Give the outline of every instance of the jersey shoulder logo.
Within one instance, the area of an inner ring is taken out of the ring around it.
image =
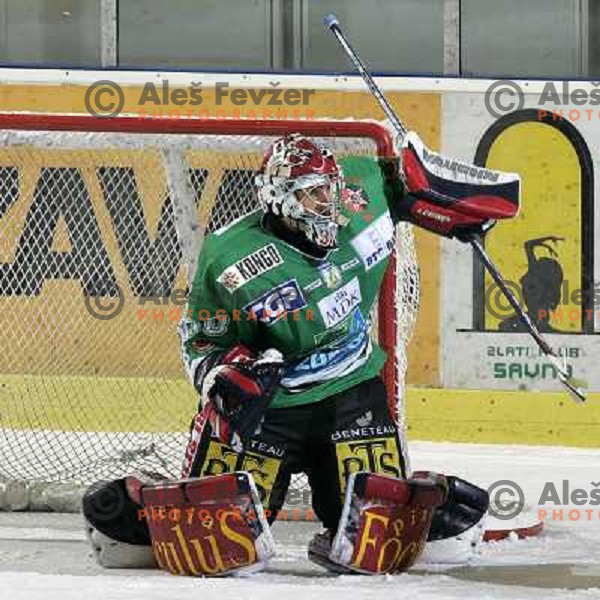
[[[192,320],[188,318],[183,320],[179,322],[178,331],[180,336],[184,342],[187,341],[200,333],[202,329],[202,322]]]
[[[273,324],[283,317],[287,313],[299,310],[307,306],[307,305],[296,279],[292,279],[268,291],[245,306],[244,311],[255,316],[257,320],[264,323],[269,326]]]
[[[261,275],[282,264],[284,260],[275,244],[271,243],[262,247],[248,255],[243,257],[232,265],[223,270],[221,274],[217,277],[217,281],[221,284],[231,293],[235,291],[250,281]]]
[[[388,211],[379,217],[351,240],[351,244],[363,263],[367,272],[385,259],[391,252],[393,248],[393,244],[394,226]]]
[[[228,330],[230,319],[229,315],[225,314],[219,317],[215,316],[208,319],[204,321],[203,327],[203,331],[206,336],[211,337],[218,337],[224,335]]]
[[[366,192],[361,188],[352,184],[347,184],[342,193],[342,201],[347,210],[353,213],[359,213],[364,212],[368,205],[370,200]]]
[[[331,262],[326,262],[318,267],[321,277],[327,288],[334,289],[338,287],[342,281],[342,273],[339,267]]]
[[[354,278],[331,294],[321,299],[317,304],[320,313],[327,328],[334,327],[349,315],[360,303],[362,299],[361,294],[360,285],[357,277]]]
[[[307,293],[309,293],[319,288],[324,284],[323,280],[321,278],[314,280],[305,286],[303,287],[303,291]]]

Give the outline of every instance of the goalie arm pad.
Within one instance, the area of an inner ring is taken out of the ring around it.
[[[476,235],[483,235],[500,219],[513,218],[519,211],[520,180],[518,175],[482,168],[442,156],[427,149],[418,136],[412,132],[404,138],[402,152],[402,164],[404,173],[400,174],[398,161],[383,158],[380,164],[386,180],[386,193],[394,221],[407,221],[437,234],[466,241]]]
[[[179,325],[179,332],[182,358],[190,381],[201,396],[206,377],[218,365],[253,359],[254,355],[246,346],[237,342],[234,337],[229,335],[217,338],[210,338],[202,333],[206,328],[206,322],[199,322],[185,318]]]
[[[253,323],[245,323],[243,335],[238,317],[234,318],[235,311],[243,301],[238,294],[230,294],[219,281],[220,275],[229,265],[226,259],[218,260],[215,256],[222,258],[224,252],[210,234],[205,240],[189,295],[185,313],[179,325],[178,331],[181,345],[181,355],[189,380],[201,394],[204,378],[214,367],[224,362],[231,363],[245,355],[252,357],[252,351],[240,344],[244,342],[248,347],[255,338]]]

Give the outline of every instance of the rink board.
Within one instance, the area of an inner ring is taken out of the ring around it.
[[[3,416],[3,426],[14,431],[40,428],[59,431],[146,432],[186,432],[195,407],[196,396],[185,379],[159,380],[137,378],[51,377],[24,377],[1,375],[0,380],[0,412]],[[561,392],[511,392],[495,390],[458,390],[409,387],[407,391],[408,435],[413,440],[495,443],[521,443],[586,447],[596,447],[600,438],[600,394],[591,394],[588,406],[577,406]],[[36,398],[45,390],[40,402],[30,406],[16,404],[14,399],[26,397],[34,389]],[[94,389],[94,403],[85,403],[85,390]],[[139,414],[144,414],[143,429],[139,428]]]
[[[417,231],[422,297],[417,328],[409,349],[409,373],[408,410],[411,438],[590,446],[598,443],[598,394],[591,394],[588,407],[576,407],[560,389],[560,384],[525,334],[498,332],[502,317],[479,313],[489,280],[479,276],[470,248]],[[491,234],[488,248],[509,279],[520,280],[525,269],[523,244],[532,237],[565,236],[564,243],[558,247],[559,261],[569,285],[568,294],[599,279],[598,235],[588,242],[597,220],[595,194],[598,176],[592,187],[584,185],[589,173],[576,169],[587,145],[593,174],[600,144],[600,117],[580,118],[561,127],[551,123],[531,121],[532,113],[513,115],[511,122],[491,116],[485,109],[485,96],[491,81],[390,77],[378,79],[409,128],[417,130],[429,148],[469,161],[524,172],[524,208],[522,219],[500,224]],[[187,104],[164,103],[147,113],[150,117],[279,118],[301,119],[328,118],[383,119],[382,113],[357,76],[278,76],[281,88],[315,89],[308,103],[294,106],[233,105],[230,97],[220,101],[215,91],[217,82],[227,80],[232,88],[263,89],[271,87],[272,75],[202,74],[203,92],[202,115]],[[142,115],[139,98],[146,81],[168,79],[172,88],[188,88],[199,74],[183,73],[111,72],[2,69],[0,111],[85,113],[85,93],[91,83],[105,78],[120,83],[124,94],[123,113]],[[564,304],[567,315],[550,339],[570,361],[576,375],[588,381],[591,391],[600,392],[598,367],[600,314],[597,310],[587,323],[568,318],[568,311],[578,306],[570,300]],[[160,401],[154,384],[146,392],[146,380],[127,381],[125,399],[103,380],[90,378],[90,384],[102,388],[103,403],[114,413],[105,428],[110,431],[135,431],[135,415]],[[185,385],[165,380],[161,384],[176,399],[144,430],[159,431],[185,428],[194,403]],[[44,426],[61,428],[64,415],[85,398],[63,394],[64,383],[60,377],[46,377],[52,386],[44,397]],[[0,404],[10,402],[11,391],[26,394],[31,380],[1,379]],[[523,111],[536,108],[535,96],[543,87],[543,82],[520,82],[527,90]],[[25,421],[17,411],[10,412],[7,426],[19,428]],[[535,140],[522,156],[516,150],[524,139]],[[550,150],[559,158],[546,164],[539,159]],[[93,406],[86,409],[91,423],[96,417]],[[573,87],[592,88],[588,82],[573,82]],[[561,200],[561,211],[551,204],[556,197]],[[63,293],[72,293],[73,286],[66,282]],[[505,128],[498,137],[493,134],[500,125]],[[62,282],[47,282],[57,290]],[[87,379],[79,377],[82,391]],[[578,139],[577,153],[571,146]]]

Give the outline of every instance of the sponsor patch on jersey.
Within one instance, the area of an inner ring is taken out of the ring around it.
[[[322,299],[317,303],[320,313],[327,328],[334,327],[349,315],[360,303],[362,299],[358,277],[354,278],[337,290]]]
[[[323,285],[323,280],[319,278],[319,279],[313,281],[303,287],[303,291],[307,293],[309,293],[317,289]]]
[[[280,265],[284,262],[283,258],[275,245],[272,243],[262,247],[228,267],[218,276],[217,281],[220,283],[231,293],[235,291],[250,281],[263,274]]]
[[[351,240],[351,244],[359,256],[367,271],[371,269],[386,258],[391,252],[393,248],[394,225],[388,212],[377,219]]]
[[[230,319],[229,315],[225,315],[222,317],[212,317],[204,321],[203,328],[203,332],[206,336],[211,337],[218,337],[223,335],[227,332],[229,325]]]
[[[341,265],[341,271],[344,272],[351,269],[360,264],[360,260],[356,257]]]
[[[368,329],[370,324],[365,321],[360,309],[356,309],[353,313],[332,329],[328,329],[313,335],[314,343],[319,346],[331,344],[344,338],[350,335],[356,335],[362,329]]]
[[[319,346],[313,352],[298,359],[286,361],[284,376],[281,381],[282,386],[293,392],[307,385],[342,377],[362,367],[371,355],[372,347],[369,328],[358,308],[352,314],[337,326],[319,333],[313,337]],[[323,336],[329,336],[328,340]]]
[[[318,267],[321,277],[327,288],[332,289],[337,288],[342,281],[342,273],[339,267],[331,262],[326,262]]]
[[[271,325],[280,319],[287,313],[299,310],[307,306],[306,302],[296,280],[292,279],[270,290],[244,307],[244,311],[248,313],[253,313],[259,321]]]
[[[328,329],[317,334],[313,334],[313,338],[316,345],[324,345],[332,342],[339,338],[348,334],[352,320],[350,316],[340,324],[332,329]]]

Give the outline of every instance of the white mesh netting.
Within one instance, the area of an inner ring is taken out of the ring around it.
[[[67,492],[98,479],[109,479],[143,469],[177,477],[197,399],[182,370],[176,329],[184,304],[188,277],[193,271],[204,230],[213,230],[258,207],[252,179],[273,136],[236,135],[234,126],[217,134],[203,134],[199,123],[194,135],[0,130],[0,326],[3,338],[0,356],[0,480],[7,482],[0,490],[0,503],[15,508],[52,506],[48,490]],[[418,300],[418,276],[411,227],[403,225],[398,228],[396,273],[383,320],[397,324],[393,371],[397,402],[401,403],[406,363],[405,347],[415,319]],[[340,138],[333,124],[322,135],[337,155],[377,153],[377,143],[366,137]],[[302,131],[302,123],[289,122],[289,131]],[[63,510],[64,501],[54,501]]]

